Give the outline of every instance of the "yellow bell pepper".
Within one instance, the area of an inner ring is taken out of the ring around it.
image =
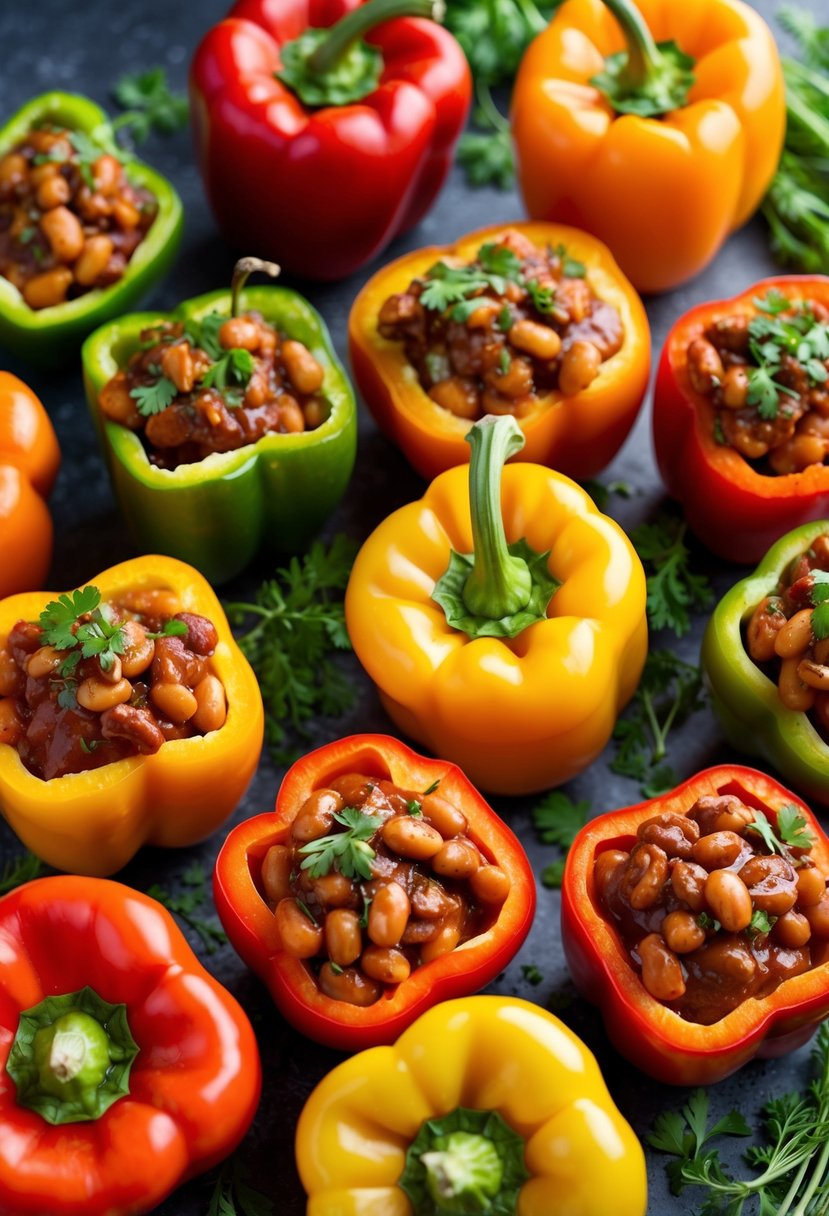
[[[634,1132],[613,1104],[594,1057],[579,1039],[555,1017],[527,1001],[496,996],[476,996],[445,1002],[424,1014],[390,1047],[371,1048],[345,1061],[326,1076],[309,1097],[297,1126],[296,1155],[300,1178],[309,1197],[306,1216],[441,1216],[445,1213],[491,1211],[490,1199],[498,1197],[497,1211],[522,1216],[609,1216],[645,1216],[647,1195],[644,1153]]]
[[[221,605],[206,580],[191,567],[175,559],[156,555],[137,558],[114,566],[92,580],[105,601],[129,590],[168,588],[176,592],[182,611],[200,614],[214,623],[219,639],[210,663],[225,689],[228,707],[224,726],[205,735],[166,741],[155,754],[132,756],[107,765],[45,781],[28,771],[12,744],[0,743],[0,810],[23,843],[51,866],[83,875],[107,876],[122,868],[143,844],[171,847],[189,846],[208,836],[228,818],[244,794],[258,762],[263,736],[263,708],[257,680],[234,640]],[[35,620],[53,596],[52,592],[24,593],[0,600],[0,648],[18,620]]]
[[[645,577],[640,561],[620,526],[599,512],[587,494],[568,477],[535,464],[511,464],[501,470],[502,461],[521,447],[521,432],[513,417],[485,418],[469,434],[473,449],[471,466],[452,468],[435,479],[422,499],[393,512],[367,539],[354,565],[346,596],[347,627],[355,652],[377,687],[386,710],[400,729],[442,758],[458,763],[473,783],[495,793],[523,794],[566,781],[587,766],[606,745],[618,714],[637,687],[647,649]],[[448,616],[444,605],[454,597],[441,591],[454,573],[455,606]]]

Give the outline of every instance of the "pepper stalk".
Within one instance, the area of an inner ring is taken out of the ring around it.
[[[621,28],[627,48],[609,57],[605,62],[605,71],[593,77],[590,82],[603,93],[617,112],[634,114],[643,117],[656,117],[687,105],[690,90],[694,83],[694,59],[682,51],[673,40],[656,43],[642,15],[632,0],[602,0]]]

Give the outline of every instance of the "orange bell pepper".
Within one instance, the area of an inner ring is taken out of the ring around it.
[[[415,377],[401,344],[381,337],[376,320],[386,297],[405,290],[412,281],[446,256],[472,261],[482,245],[499,237],[506,229],[519,231],[540,247],[565,245],[568,255],[585,265],[587,282],[598,297],[615,307],[621,316],[625,336],[621,349],[601,365],[600,373],[590,386],[568,399],[557,390],[544,396],[535,410],[519,420],[527,443],[517,459],[551,466],[579,480],[593,477],[613,459],[632,427],[647,386],[650,367],[650,332],[643,304],[604,244],[587,234],[558,224],[519,223],[493,226],[470,233],[451,246],[419,248],[384,267],[369,280],[356,299],[349,318],[349,348],[356,384],[383,432],[400,447],[415,470],[429,481],[448,468],[469,462],[469,449],[465,441],[470,423],[433,402]]]
[[[53,525],[45,500],[52,488],[60,463],[60,452],[53,427],[40,400],[20,379],[6,371],[0,371],[0,597],[40,587],[47,576],[52,557]]]
[[[377,687],[387,712],[402,731],[460,767],[475,785],[496,793],[523,794],[566,781],[586,767],[607,744],[617,716],[636,688],[646,655],[645,581],[641,563],[620,526],[599,512],[587,494],[567,477],[538,465],[508,464],[499,487],[501,463],[522,441],[516,420],[508,416],[482,419],[471,430],[472,465],[448,470],[433,482],[422,499],[393,512],[368,538],[356,559],[346,593],[346,620],[354,651]],[[464,587],[444,590],[452,579]]]
[[[236,644],[219,601],[205,579],[191,567],[172,558],[156,555],[137,558],[114,566],[92,580],[105,600],[122,591],[145,588],[169,588],[176,592],[184,611],[200,614],[212,621],[220,637],[210,663],[225,688],[228,710],[224,726],[205,735],[167,741],[153,755],[135,755],[105,766],[45,781],[31,774],[12,745],[0,743],[0,810],[24,844],[50,865],[80,874],[107,876],[122,868],[144,843],[170,848],[190,845],[207,837],[228,818],[241,799],[258,763],[264,730],[261,695],[252,670]],[[40,592],[13,596],[0,601],[0,647],[18,619],[36,620],[54,593]]]
[[[639,13],[630,0],[567,0],[527,51],[517,76],[512,105],[512,127],[525,206],[533,218],[574,223],[604,240],[638,290],[663,292],[695,276],[713,257],[730,232],[742,225],[756,209],[776,171],[785,132],[785,93],[778,53],[770,30],[754,10],[739,0],[638,0]],[[671,39],[683,54],[665,45]]]

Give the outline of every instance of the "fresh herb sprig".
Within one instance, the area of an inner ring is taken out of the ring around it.
[[[213,387],[222,392],[227,392],[233,384],[240,386],[247,385],[255,369],[255,361],[250,351],[242,348],[231,348],[226,351],[212,364],[203,377],[202,382],[203,387]]]
[[[682,660],[667,650],[652,650],[648,655],[639,687],[631,704],[615,726],[613,737],[618,745],[616,756],[611,763],[611,770],[639,781],[644,797],[655,797],[672,788],[677,780],[674,770],[665,760],[667,753],[667,740],[671,731],[705,705],[700,669]]]
[[[12,858],[4,864],[3,868],[0,872],[0,896],[4,895],[24,884],[44,875],[46,871],[45,867],[41,860],[31,852],[28,851]]]
[[[647,614],[651,630],[671,629],[679,638],[687,633],[691,627],[690,612],[704,610],[711,602],[713,595],[708,577],[691,571],[689,550],[685,542],[687,524],[677,515],[663,509],[652,523],[641,524],[631,532],[630,538],[645,567],[647,576]]]
[[[428,310],[438,312],[449,310],[450,319],[462,324],[481,305],[480,294],[489,290],[499,297],[504,295],[510,282],[527,290],[532,306],[540,315],[549,315],[555,308],[555,292],[551,287],[523,274],[521,259],[505,245],[492,242],[480,246],[475,263],[456,267],[441,261],[433,265],[424,276],[420,302]],[[502,332],[508,332],[513,322],[512,311],[505,305],[496,321]],[[555,252],[564,261],[568,255],[562,245]],[[571,268],[580,269],[583,275],[586,268],[571,260]]]
[[[137,410],[143,417],[149,417],[161,413],[168,408],[178,394],[178,390],[174,382],[164,376],[160,376],[157,380],[145,385],[138,385],[131,389],[129,394],[136,403]]]
[[[379,829],[381,824],[377,817],[368,815],[353,807],[347,807],[333,814],[335,821],[344,826],[345,830],[313,839],[298,850],[303,859],[300,869],[307,870],[311,878],[319,878],[336,871],[351,879],[361,878],[367,880],[372,876],[371,862],[376,855],[374,850],[367,842]]]
[[[195,863],[182,872],[181,881],[186,890],[174,894],[158,884],[153,884],[145,893],[160,903],[169,911],[177,916],[197,934],[207,954],[211,955],[228,941],[226,934],[215,922],[213,918],[207,919],[202,913],[204,908],[210,901],[209,878],[201,864]]]
[[[334,661],[333,652],[352,649],[345,626],[343,596],[357,547],[350,539],[340,534],[327,546],[317,540],[302,558],[293,558],[288,566],[277,570],[275,578],[262,584],[253,601],[228,603],[224,607],[233,626],[248,626],[236,638],[257,675],[266,709],[266,735],[272,757],[277,765],[291,763],[298,753],[297,738],[308,739],[307,723],[321,716],[340,716],[353,704],[353,686]]]
[[[760,836],[770,853],[790,858],[792,849],[811,849],[814,843],[814,839],[808,829],[807,821],[794,804],[787,804],[777,812],[777,828],[775,829],[763,811],[754,811],[754,821],[746,827],[746,831]]]
[[[123,74],[113,88],[113,98],[125,112],[112,121],[112,129],[117,130],[128,129],[132,143],[143,143],[153,131],[161,135],[171,135],[187,126],[189,110],[186,94],[173,92],[169,86],[165,69],[161,67],[155,67],[142,72]]]
[[[772,290],[764,297],[754,299],[759,315],[748,322],[749,350],[755,365],[749,367],[747,374],[748,384],[747,403],[756,407],[760,416],[769,422],[777,418],[781,405],[781,395],[797,397],[799,392],[777,379],[784,369],[783,356],[788,355],[800,363],[813,386],[822,385],[829,379],[826,362],[829,357],[829,325],[816,319],[805,301],[793,301],[778,291]]]
[[[217,1176],[207,1211],[207,1216],[274,1216],[274,1202],[251,1186],[251,1171],[240,1159],[238,1155],[234,1155],[223,1164]]]
[[[542,843],[557,846],[562,852],[562,857],[544,868],[541,875],[542,884],[546,887],[556,889],[561,888],[566,856],[578,833],[584,825],[591,810],[590,803],[585,800],[575,802],[561,790],[552,790],[532,810],[533,825]]]

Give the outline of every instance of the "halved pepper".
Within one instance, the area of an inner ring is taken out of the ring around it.
[[[829,307],[829,276],[787,276],[762,280],[731,299],[704,303],[686,312],[673,326],[663,347],[654,390],[653,435],[659,471],[670,495],[681,503],[690,528],[711,551],[729,560],[745,564],[759,560],[773,542],[794,527],[829,514],[829,467],[817,463],[798,473],[770,476],[757,472],[733,446],[718,441],[715,423],[716,411],[709,398],[693,389],[688,372],[688,346],[720,319],[758,316],[756,301],[774,292],[793,300],[813,300]]]
[[[150,230],[132,255],[120,280],[109,288],[92,290],[62,304],[37,310],[31,309],[13,284],[0,275],[0,344],[26,358],[49,363],[68,357],[91,330],[135,305],[170,268],[178,248],[183,226],[183,209],[179,196],[169,181],[142,162],[130,157],[127,163],[129,178],[137,185],[150,191],[157,199],[158,211]],[[0,155],[12,148],[34,127],[44,124],[56,124],[88,135],[108,123],[107,114],[87,97],[55,91],[38,96],[21,108],[0,130]]]
[[[781,983],[768,997],[747,999],[715,1023],[704,1025],[688,1021],[649,994],[632,965],[619,933],[599,904],[594,875],[595,860],[605,849],[630,849],[640,824],[664,811],[684,814],[700,797],[733,794],[747,805],[765,813],[775,824],[777,811],[788,805],[795,806],[814,842],[810,853],[825,876],[829,874],[829,842],[812,811],[778,782],[753,769],[726,764],[703,771],[659,798],[596,817],[581,830],[568,854],[562,888],[561,933],[568,965],[580,993],[600,1008],[608,1036],[622,1055],[661,1082],[679,1085],[705,1085],[721,1080],[755,1057],[766,1058],[779,1056],[805,1043],[829,1013],[829,949],[825,943],[812,947],[819,952],[816,966]]]
[[[279,789],[274,812],[255,816],[232,830],[219,854],[214,875],[214,897],[219,916],[235,948],[247,964],[264,980],[281,1014],[305,1035],[329,1046],[350,1050],[390,1043],[423,1012],[437,1002],[477,990],[492,981],[519,949],[529,930],[535,910],[535,888],[532,869],[520,843],[456,766],[422,757],[391,737],[380,735],[356,735],[328,744],[308,754],[290,768]],[[288,841],[292,822],[310,794],[340,776],[353,772],[391,782],[403,788],[425,790],[439,782],[441,796],[461,810],[468,820],[468,834],[482,853],[506,872],[511,888],[490,928],[446,954],[414,969],[409,977],[374,1004],[364,1008],[325,996],[305,963],[282,948],[274,914],[264,898],[261,878],[262,862],[270,847]]]
[[[220,636],[210,663],[225,689],[228,709],[224,726],[205,735],[166,741],[155,754],[134,756],[97,768],[44,781],[30,773],[11,744],[0,744],[0,811],[24,844],[50,865],[76,873],[105,876],[121,869],[144,843],[170,848],[190,845],[207,837],[228,818],[241,799],[258,763],[264,731],[262,701],[254,674],[234,640],[219,600],[206,581],[192,568],[174,559],[155,555],[120,563],[92,579],[104,600],[121,592],[150,588],[170,588],[177,594],[183,609],[209,618]],[[54,593],[44,592],[14,595],[0,601],[0,645],[18,620],[36,620]]]
[[[168,912],[149,896],[115,882],[71,876],[57,876],[31,882],[0,899],[0,940],[4,952],[0,997],[0,1211],[9,1216],[132,1216],[152,1210],[181,1182],[212,1167],[232,1152],[252,1121],[259,1099],[261,1072],[256,1041],[248,1018],[232,996],[202,967]]]
[[[557,390],[542,396],[536,409],[519,420],[527,443],[517,459],[547,465],[580,480],[592,477],[612,461],[631,429],[646,390],[650,367],[650,335],[646,313],[639,297],[599,239],[562,224],[524,223],[492,226],[466,235],[450,246],[421,248],[398,259],[376,272],[357,296],[349,317],[349,348],[357,386],[384,433],[398,445],[419,475],[429,480],[450,467],[469,462],[469,446],[464,442],[470,423],[438,405],[422,388],[401,344],[381,337],[377,327],[380,308],[389,295],[407,290],[409,283],[446,257],[473,261],[482,245],[509,230],[517,230],[539,247],[564,245],[569,256],[585,265],[588,286],[602,300],[615,307],[621,316],[624,338],[620,350],[602,364],[598,375],[589,387],[568,398]]]
[[[643,1216],[648,1202],[644,1154],[635,1134],[614,1105],[592,1054],[562,1022],[539,1007],[515,998],[476,996],[444,1003],[424,1014],[392,1046],[376,1047],[341,1063],[320,1082],[305,1105],[297,1127],[296,1154],[301,1181],[308,1195],[307,1216],[449,1216],[454,1213],[497,1213],[501,1216],[546,1216],[559,1212],[580,1216]]]
[[[817,537],[829,532],[829,520],[820,520],[794,529],[774,544],[752,574],[735,584],[718,603],[706,627],[700,656],[713,707],[728,742],[739,751],[769,761],[801,794],[829,806],[829,748],[805,713],[787,708],[780,699],[777,686],[748,654],[742,632],[758,604],[778,588],[789,565],[806,552]]]
[[[566,781],[587,766],[607,744],[617,716],[636,688],[646,655],[645,582],[641,563],[621,527],[598,511],[586,492],[563,475],[535,464],[501,464],[521,446],[521,432],[512,416],[479,420],[471,430],[472,464],[441,473],[421,499],[394,512],[367,539],[356,559],[346,593],[346,621],[355,653],[377,686],[387,712],[402,731],[458,765],[483,789],[510,794],[535,791]]]
[[[330,405],[329,415],[317,428],[299,433],[267,435],[254,444],[233,451],[212,453],[207,459],[168,470],[152,466],[139,434],[101,415],[99,393],[139,345],[141,330],[166,320],[199,319],[212,312],[231,313],[231,290],[215,291],[190,300],[168,314],[143,313],[126,315],[98,329],[84,344],[82,354],[87,399],[104,448],[116,497],[138,548],[145,552],[161,551],[194,565],[213,583],[226,581],[244,569],[261,549],[277,553],[297,552],[307,545],[342,497],[350,477],[356,453],[356,409],[352,387],[338,359],[323,319],[302,296],[283,287],[246,287],[238,296],[241,310],[256,310],[280,332],[303,343],[326,371],[321,394]]]
[[[45,500],[50,492],[59,468],[60,452],[52,424],[40,400],[24,383],[11,373],[0,371],[0,597],[39,587],[47,575],[52,555],[53,526]]]

